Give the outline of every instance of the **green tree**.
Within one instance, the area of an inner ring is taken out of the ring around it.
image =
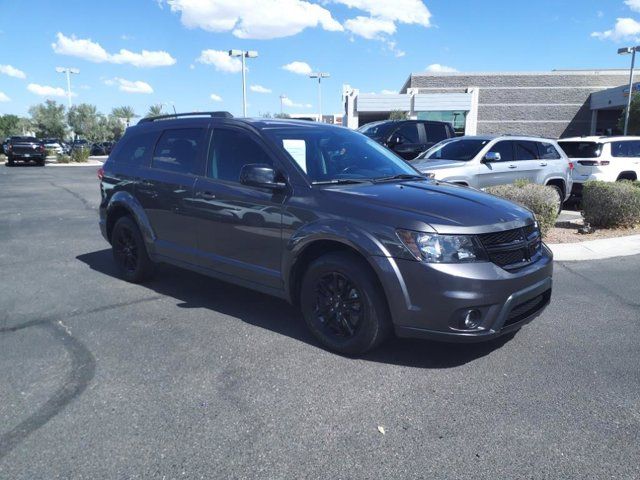
[[[18,116],[10,114],[0,115],[0,139],[4,140],[4,138],[22,133],[20,129],[20,119]]]
[[[150,106],[148,111],[146,115],[148,117],[152,117],[159,116],[163,114],[163,105],[161,104],[155,104]]]
[[[640,93],[635,93],[632,98],[629,113],[628,131],[628,135],[640,135]],[[618,122],[618,127],[622,133],[624,130],[624,125],[626,109],[625,107]]]
[[[37,136],[42,138],[47,137],[64,138],[66,132],[65,111],[65,106],[52,100],[46,100],[45,103],[32,106],[29,111],[33,128]]]
[[[128,127],[130,125],[131,119],[139,117],[131,106],[120,106],[122,107],[117,107],[112,110],[112,115],[117,118],[120,118],[126,121],[126,126]]]
[[[404,120],[408,118],[408,113],[404,111],[399,110],[395,110],[390,113],[389,118],[391,120]]]
[[[85,104],[71,106],[67,115],[67,120],[70,127],[77,136],[83,137],[89,140],[98,140],[94,137],[100,136],[99,116],[100,116],[95,105]]]

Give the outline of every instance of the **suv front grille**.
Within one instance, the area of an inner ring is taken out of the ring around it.
[[[538,260],[541,254],[541,238],[539,229],[532,224],[524,227],[500,232],[479,235],[479,239],[487,252],[490,261],[507,270],[516,270],[524,267]]]

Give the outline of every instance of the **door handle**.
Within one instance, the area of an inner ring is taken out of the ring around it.
[[[540,162],[540,164],[538,165],[543,166],[547,166],[547,162]]]
[[[512,164],[507,167],[510,169],[516,169],[517,167],[518,166]]]
[[[207,191],[199,191],[195,193],[196,197],[201,198],[207,200],[211,200],[216,198],[215,194],[211,192]]]

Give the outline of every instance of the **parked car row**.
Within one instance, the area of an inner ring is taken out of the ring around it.
[[[585,137],[565,138],[558,141],[539,137],[521,136],[469,136],[456,138],[452,126],[445,122],[414,120],[388,120],[367,124],[359,128],[360,132],[382,144],[410,163],[421,172],[433,178],[475,188],[484,188],[496,185],[512,183],[516,180],[523,179],[538,184],[550,186],[557,192],[560,206],[571,198],[580,199],[583,183],[589,180],[617,181],[622,180],[636,180],[640,178],[640,137]]]
[[[12,166],[18,161],[30,161],[35,160],[39,165],[44,165],[48,151],[57,154],[70,154],[74,151],[79,150],[86,150],[90,151],[90,155],[103,156],[108,156],[111,152],[116,142],[107,141],[92,143],[84,139],[78,139],[68,143],[58,138],[38,138],[31,136],[13,136],[4,140],[2,144],[2,152],[7,156],[9,165]]]

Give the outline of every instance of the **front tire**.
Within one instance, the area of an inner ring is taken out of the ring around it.
[[[132,218],[127,215],[118,219],[112,231],[111,240],[113,256],[121,276],[126,280],[133,283],[139,283],[151,277],[154,272],[154,263],[149,259],[144,241],[141,233],[137,225]]]
[[[380,345],[388,336],[391,329],[391,321],[384,293],[376,281],[374,273],[365,261],[353,254],[344,252],[337,252],[324,255],[313,262],[308,268],[303,279],[300,297],[301,309],[307,326],[322,345],[331,350],[348,355],[360,355]]]

